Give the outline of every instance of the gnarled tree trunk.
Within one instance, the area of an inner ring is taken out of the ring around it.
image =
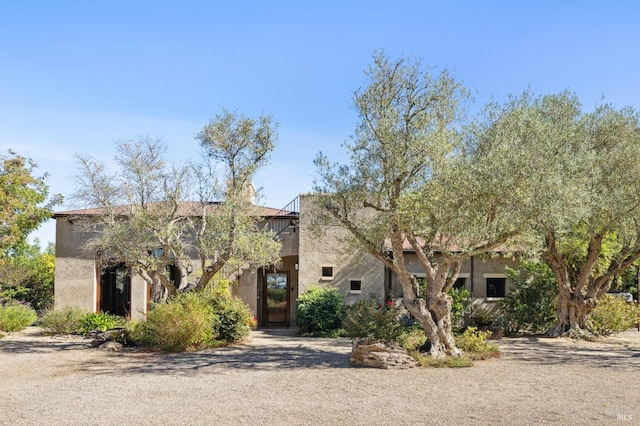
[[[578,338],[592,336],[589,316],[597,304],[595,298],[589,298],[583,294],[567,291],[566,289],[560,292],[557,311],[558,319],[557,323],[550,329],[546,332],[546,336],[553,337],[566,336]]]

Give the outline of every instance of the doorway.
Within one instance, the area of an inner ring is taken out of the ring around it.
[[[131,293],[131,281],[130,270],[123,264],[117,264],[104,269],[100,277],[100,290],[99,311],[126,317],[130,317]]]
[[[262,325],[268,327],[289,327],[290,298],[290,287],[289,272],[266,272],[263,274],[262,291]]]

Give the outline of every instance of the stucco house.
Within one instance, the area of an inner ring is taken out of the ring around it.
[[[260,327],[295,327],[297,297],[313,285],[336,287],[342,292],[347,303],[353,303],[374,294],[381,299],[387,294],[394,298],[402,296],[401,288],[394,274],[371,255],[356,253],[350,254],[341,249],[341,236],[345,231],[338,227],[327,227],[320,232],[312,228],[313,195],[307,194],[298,197],[283,209],[263,208],[260,225],[271,227],[282,241],[280,265],[235,271],[232,276],[236,283],[231,290],[255,312]],[[150,294],[147,284],[141,277],[123,267],[101,268],[95,254],[85,248],[90,236],[80,222],[96,214],[94,209],[57,212],[54,216],[56,223],[56,253],[55,308],[73,306],[92,311],[106,311],[135,318],[144,317],[147,311]],[[475,299],[490,303],[501,299],[509,289],[509,283],[503,267],[516,265],[513,259],[498,256],[474,257],[463,264],[457,286],[467,288]],[[408,249],[409,269],[419,277],[424,274]],[[198,270],[189,270],[188,274],[196,274]]]

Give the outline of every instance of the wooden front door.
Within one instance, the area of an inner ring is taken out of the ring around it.
[[[289,272],[267,272],[263,277],[262,299],[263,319],[263,325],[268,327],[271,326],[289,326],[290,291]]]

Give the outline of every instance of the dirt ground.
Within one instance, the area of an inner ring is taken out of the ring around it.
[[[566,339],[524,338],[498,340],[503,356],[499,359],[477,362],[474,367],[462,369],[412,369],[399,371],[350,368],[350,341],[343,339],[318,339],[300,338],[283,331],[255,331],[246,345],[184,354],[155,354],[139,352],[107,353],[91,348],[87,339],[73,336],[49,337],[33,327],[0,338],[0,425],[92,425],[135,424],[204,425],[209,424],[294,425],[461,424],[478,425],[551,424],[574,425],[640,424],[640,331],[629,331],[600,342],[578,342]]]

